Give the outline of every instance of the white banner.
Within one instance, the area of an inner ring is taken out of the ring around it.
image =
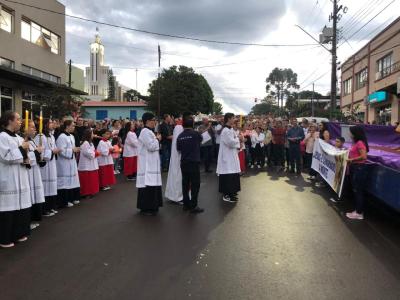
[[[347,160],[349,151],[339,149],[325,142],[318,138],[315,142],[314,146],[312,164],[312,169],[318,172],[321,176],[332,188],[340,197],[342,192],[343,183],[344,181],[347,164]]]

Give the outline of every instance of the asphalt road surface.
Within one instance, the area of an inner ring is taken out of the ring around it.
[[[309,299],[400,299],[400,216],[379,205],[369,205],[365,221],[348,221],[343,216],[352,203],[336,206],[329,204],[330,192],[326,189],[317,189],[301,178],[255,172],[242,179],[242,190],[239,204],[222,203],[217,191],[217,176],[203,173],[199,204],[207,210],[204,214],[194,216],[183,212],[180,206],[165,203],[158,217],[139,216],[136,211],[136,190],[133,182],[125,182],[122,177],[112,191],[102,193],[93,199],[84,201],[77,207],[65,209],[55,217],[44,220],[28,241],[11,249],[0,251],[0,299],[52,299]]]

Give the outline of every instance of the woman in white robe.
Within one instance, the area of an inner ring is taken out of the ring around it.
[[[184,130],[182,125],[178,123],[175,127],[173,133],[172,148],[171,153],[170,164],[169,168],[166,188],[165,193],[165,197],[171,201],[177,203],[183,201],[182,186],[182,178],[181,165],[180,167],[181,161],[181,156],[176,147],[177,138]]]
[[[35,137],[35,141],[36,145],[40,145],[44,148],[42,156],[46,164],[40,168],[44,190],[45,202],[43,216],[50,217],[57,213],[56,206],[57,208],[57,176],[56,161],[56,157],[59,152],[56,146],[55,138],[53,134],[54,130],[54,123],[51,119],[44,123],[44,127],[43,134],[39,134]]]
[[[124,145],[123,151],[124,169],[124,174],[127,178],[127,180],[135,180],[137,171],[137,166],[138,146],[139,144],[137,136],[135,132],[136,127],[134,122],[128,122],[125,127],[126,134],[123,139]]]
[[[15,133],[19,131],[21,124],[21,120],[19,114],[14,112],[7,112],[2,114],[0,121],[0,126],[1,130],[0,137],[0,247],[5,248],[13,247],[15,242],[22,242],[27,240],[27,237],[30,233],[30,209],[31,205],[30,190],[27,167],[30,166],[24,163],[27,159],[27,151],[29,148],[29,143],[25,141]]]
[[[238,137],[232,127],[234,120],[234,115],[231,113],[226,113],[224,119],[225,126],[221,133],[220,148],[218,157],[217,172],[219,176],[219,192],[223,194],[223,200],[227,202],[238,202],[238,193],[241,189],[240,184],[240,163],[238,155],[238,151],[240,148],[240,143],[242,139]]]
[[[43,204],[45,203],[45,199],[43,186],[39,163],[42,159],[43,147],[36,144],[33,138],[36,134],[36,130],[34,122],[30,120],[27,132],[25,132],[29,140],[30,148],[29,146],[28,156],[31,166],[28,170],[30,188],[31,204],[32,204],[31,211],[31,229],[34,229],[39,226],[39,222],[42,220],[43,208]]]
[[[139,138],[138,165],[138,169],[136,185],[138,189],[137,208],[145,215],[157,215],[159,208],[163,206],[162,197],[162,183],[161,176],[160,153],[159,155],[161,135],[159,134],[155,135],[153,131],[155,127],[155,118],[153,114],[149,113],[145,113],[142,117],[143,123],[145,126],[141,131]]]
[[[57,181],[58,195],[60,203],[60,207],[71,207],[80,203],[80,186],[76,158],[75,154],[79,152],[79,148],[75,147],[75,140],[73,134],[75,126],[73,120],[65,120],[62,128],[62,132],[57,139],[56,144],[57,148],[60,149],[57,160]]]

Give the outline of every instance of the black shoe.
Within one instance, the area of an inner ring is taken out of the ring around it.
[[[188,211],[192,209],[186,206],[183,206],[182,210],[183,208],[183,211]]]
[[[205,170],[206,173],[212,173],[214,171],[212,170]]]
[[[204,211],[204,209],[197,207],[196,207],[190,210],[191,215],[192,214],[196,214],[205,212]]]
[[[140,213],[141,215],[148,216],[156,216],[158,213],[158,211],[148,210],[141,210]]]

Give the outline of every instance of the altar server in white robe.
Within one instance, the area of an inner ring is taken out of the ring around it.
[[[80,185],[79,181],[76,157],[76,153],[79,153],[80,149],[75,146],[75,140],[73,134],[75,127],[73,120],[65,120],[61,130],[62,132],[57,139],[56,144],[57,148],[60,149],[57,160],[57,180],[58,196],[60,203],[60,207],[71,207],[80,203]]]
[[[141,131],[139,138],[138,167],[136,186],[138,188],[137,207],[143,215],[157,215],[159,208],[163,206],[162,195],[162,183],[161,176],[160,153],[159,155],[161,135],[159,134],[155,135],[153,131],[155,127],[155,116],[151,113],[143,113],[142,119],[145,127]]]
[[[21,121],[19,114],[15,112],[4,112],[0,119],[0,126],[1,130],[0,137],[0,247],[5,248],[13,247],[15,242],[22,242],[27,240],[27,237],[30,233],[30,209],[31,205],[30,190],[27,167],[29,167],[24,161],[27,163],[27,151],[29,148],[29,142],[24,141],[21,137],[16,134],[20,129]]]
[[[224,117],[224,122],[225,126],[221,133],[220,148],[218,157],[217,172],[219,176],[219,192],[223,194],[223,201],[230,202],[238,202],[238,193],[241,189],[240,184],[240,163],[238,155],[238,149],[240,149],[240,145],[242,138],[236,135],[236,134],[232,127],[234,120],[234,114],[228,112]]]
[[[173,131],[173,135],[171,155],[169,168],[166,189],[165,193],[165,197],[171,201],[177,203],[182,203],[183,198],[182,189],[182,178],[181,165],[180,167],[181,161],[181,154],[177,150],[176,145],[178,136],[183,132],[182,120],[179,120],[176,125]]]
[[[136,179],[137,169],[137,164],[138,146],[139,144],[137,136],[135,132],[136,126],[134,122],[128,122],[125,126],[125,130],[126,134],[123,138],[124,147],[123,148],[124,174],[128,180],[132,181]]]
[[[42,220],[43,208],[45,201],[44,191],[43,186],[39,163],[41,163],[42,159],[43,147],[36,144],[33,139],[36,134],[36,129],[35,125],[33,121],[29,121],[28,125],[28,129],[25,133],[28,138],[30,146],[29,148],[28,155],[31,167],[28,170],[30,188],[31,204],[32,204],[31,211],[31,229],[35,229],[39,226],[39,222]]]
[[[44,150],[42,155],[44,160],[46,164],[40,168],[42,179],[44,191],[45,200],[43,216],[50,217],[55,215],[58,211],[56,210],[57,204],[57,180],[56,157],[60,151],[56,146],[55,138],[53,134],[54,130],[54,122],[51,120],[46,120],[43,129],[43,134],[37,134],[35,138],[35,142],[38,146],[41,144]]]
[[[103,137],[100,141],[97,147],[97,151],[101,154],[97,157],[99,168],[99,179],[100,189],[103,191],[107,191],[111,189],[111,186],[116,184],[116,180],[114,172],[114,164],[112,154],[116,151],[112,145],[110,140],[111,136],[111,130],[104,130]]]

